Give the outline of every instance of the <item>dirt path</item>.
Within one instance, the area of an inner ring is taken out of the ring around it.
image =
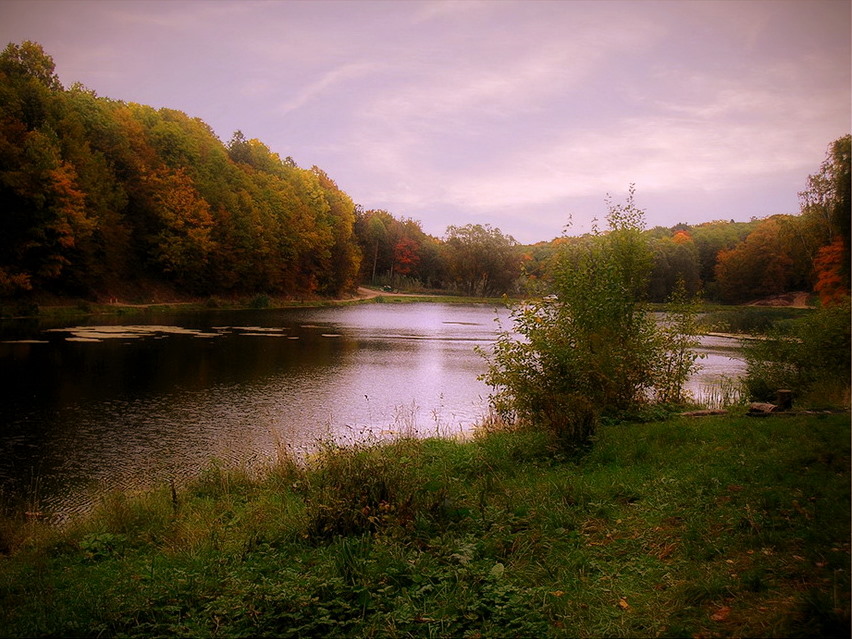
[[[747,306],[762,306],[779,307],[802,308],[810,308],[808,302],[810,295],[809,293],[800,291],[801,292],[793,292],[776,295],[748,303]]]
[[[357,293],[358,293],[357,298],[364,299],[369,299],[381,296],[404,297],[416,298],[421,297],[434,297],[427,294],[405,293],[378,291],[359,286]]]

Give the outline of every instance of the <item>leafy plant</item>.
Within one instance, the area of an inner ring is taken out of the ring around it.
[[[118,535],[106,532],[86,535],[79,543],[80,549],[84,551],[86,557],[92,560],[97,560],[111,557],[115,553],[119,551],[126,541],[122,535]]]
[[[682,399],[684,382],[692,370],[696,358],[691,352],[695,312],[683,295],[670,323],[662,330],[640,304],[652,264],[648,241],[642,234],[643,212],[634,205],[632,185],[625,205],[614,205],[609,199],[608,230],[565,245],[553,274],[554,295],[522,304],[512,311],[513,330],[501,333],[490,357],[488,371],[482,378],[495,390],[491,397],[492,406],[501,418],[544,427],[562,450],[585,445],[594,434],[599,417],[634,410],[649,401],[673,402]]]
[[[655,384],[656,398],[659,402],[667,404],[680,404],[690,399],[684,391],[684,387],[691,376],[699,367],[697,360],[700,356],[695,350],[699,344],[698,335],[698,302],[688,296],[684,282],[680,279],[669,301],[669,311],[663,324],[658,328],[660,341],[659,348],[661,355],[657,361],[657,368],[655,372]]]
[[[791,326],[789,334],[782,334],[775,330],[768,339],[753,342],[745,346],[744,353],[747,363],[747,373],[743,383],[752,399],[765,400],[774,399],[777,389],[788,388],[799,396],[819,390],[824,396],[833,394],[848,401],[848,391],[850,383],[850,305],[848,297],[844,304],[820,309]]]

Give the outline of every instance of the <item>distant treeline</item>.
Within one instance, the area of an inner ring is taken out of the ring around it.
[[[0,55],[0,296],[10,298],[41,292],[99,298],[139,281],[164,283],[176,291],[194,295],[263,293],[283,296],[340,295],[362,283],[386,284],[394,287],[440,289],[474,295],[518,294],[531,282],[547,287],[549,261],[561,243],[584,240],[567,237],[526,247],[489,225],[450,226],[441,239],[424,233],[419,222],[379,210],[362,210],[321,168],[302,169],[289,157],[282,159],[261,142],[237,132],[224,144],[204,122],[181,112],[103,98],[77,83],[65,90],[55,73],[53,61],[37,43],[9,44]],[[681,278],[689,290],[725,301],[738,301],[791,290],[816,290],[830,296],[849,292],[849,135],[831,144],[828,157],[803,194],[801,216],[776,216],[747,223],[719,222],[646,231],[655,253],[655,268],[649,286],[650,299],[664,300]]]

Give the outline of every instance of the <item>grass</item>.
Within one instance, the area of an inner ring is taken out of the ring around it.
[[[343,299],[312,298],[296,299],[274,297],[262,294],[246,297],[227,299],[213,296],[203,300],[188,297],[185,301],[159,302],[144,300],[137,304],[122,302],[106,304],[70,299],[60,303],[54,299],[49,304],[27,303],[4,303],[0,299],[0,320],[11,320],[27,318],[70,321],[76,318],[101,315],[142,316],[180,312],[189,313],[222,310],[270,310],[293,308],[337,307],[366,303],[413,303],[488,304],[505,305],[505,298],[493,298],[469,297],[447,294],[398,294],[384,292],[374,297]]]
[[[0,529],[0,636],[25,636],[526,637],[755,636],[824,637],[849,635],[850,563],[850,420],[848,414],[764,418],[720,417],[603,426],[593,449],[581,458],[559,458],[541,433],[495,432],[467,441],[405,439],[383,446],[323,447],[306,467],[285,458],[265,473],[255,475],[214,465],[174,499],[168,486],[141,496],[113,495],[92,515],[61,530],[8,518]]]

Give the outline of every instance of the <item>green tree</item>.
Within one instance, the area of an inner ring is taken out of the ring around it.
[[[699,271],[698,251],[695,243],[690,234],[684,230],[679,230],[672,235],[652,241],[653,267],[649,284],[649,299],[656,302],[664,302],[675,293],[679,285],[682,285],[687,293],[693,296],[697,294],[701,286]]]
[[[379,246],[387,239],[387,230],[385,225],[380,216],[374,215],[369,218],[367,233],[368,240],[372,245],[372,271],[370,281],[375,285],[376,277],[376,272],[378,264]]]
[[[515,239],[488,225],[477,225],[470,224],[463,226],[449,226],[444,237],[444,247],[447,270],[453,286],[470,296],[486,296],[511,292],[520,275],[521,252]]]

